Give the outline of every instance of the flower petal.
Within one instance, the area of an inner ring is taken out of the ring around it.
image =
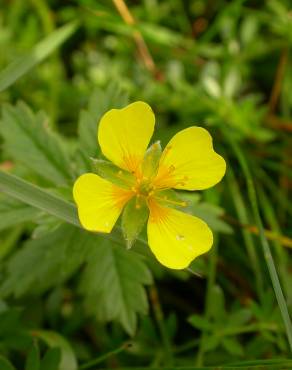
[[[213,243],[213,236],[211,231],[205,222],[198,218],[171,208],[164,207],[154,201],[149,204],[150,210],[150,215],[147,228],[148,236],[148,243],[152,251],[161,264],[173,269],[181,269],[185,268],[198,256],[208,251],[211,247]]]
[[[224,175],[226,170],[226,164],[224,159],[214,151],[212,143],[212,138],[206,129],[193,126],[178,132],[170,141],[164,150],[160,160],[158,173],[154,183],[158,188],[171,188],[189,190],[200,190],[208,188],[214,185],[220,181]]]
[[[73,189],[73,196],[78,208],[78,214],[81,225],[86,229],[92,231],[110,233],[122,210],[126,202],[131,198],[132,194],[131,192],[120,188],[114,185],[108,181],[103,179],[97,175],[91,173],[87,173],[82,175],[75,181]]]
[[[121,168],[132,172],[136,171],[138,166],[142,163],[143,157],[154,131],[155,119],[154,115],[150,106],[143,102],[135,102],[122,109],[113,109],[104,114],[100,122],[98,132],[98,140],[102,151],[105,157]]]

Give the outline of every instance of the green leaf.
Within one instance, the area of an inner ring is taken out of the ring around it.
[[[0,132],[4,140],[4,150],[16,161],[24,165],[31,170],[35,172],[52,183],[60,185],[68,182],[72,177],[72,173],[70,169],[70,161],[59,136],[50,130],[47,117],[41,112],[35,114],[23,103],[18,103],[15,107],[8,105],[3,106],[3,113],[0,128]]]
[[[54,217],[53,217],[49,215],[46,214],[42,215],[38,218],[37,223],[38,224],[34,229],[32,234],[32,238],[35,239],[45,236],[49,233],[52,232],[58,228],[62,223],[62,222]]]
[[[218,99],[222,94],[221,87],[216,79],[210,76],[204,76],[202,83],[207,93],[213,98]]]
[[[121,322],[123,326],[129,333],[134,334],[137,318],[137,313],[146,313],[148,308],[146,296],[143,285],[151,283],[151,274],[139,255],[132,251],[130,252],[120,246],[105,240],[101,237],[72,226],[64,224],[54,231],[38,239],[25,242],[22,248],[17,251],[6,263],[6,273],[0,291],[2,296],[13,295],[19,297],[28,294],[41,293],[52,287],[60,285],[70,278],[80,267],[86,263],[80,286],[80,290],[85,297],[85,304],[89,313],[95,315],[102,321],[116,320]]]
[[[76,357],[72,348],[69,343],[64,337],[57,333],[52,331],[39,330],[34,331],[34,335],[43,340],[47,345],[51,347],[60,349],[61,355],[61,359],[60,364],[58,370],[77,370],[77,362]]]
[[[116,166],[112,163],[108,161],[96,159],[91,158],[92,163],[94,172],[103,178],[123,188],[129,189],[130,188],[135,184],[135,180],[134,176],[130,173],[124,170],[123,170]]]
[[[243,348],[239,342],[234,338],[233,338],[227,337],[229,338],[222,338],[222,345],[231,355],[238,356],[242,356],[244,355],[244,351]]]
[[[33,342],[28,354],[25,365],[25,370],[40,370],[40,358],[39,349],[37,344],[35,341]]]
[[[216,336],[208,336],[203,345],[206,352],[210,351],[214,351],[220,344],[221,340],[222,339]]]
[[[3,200],[1,196],[0,209],[0,230],[25,222],[29,221],[34,220],[40,215],[40,211],[32,207],[26,205],[18,201],[10,199],[4,199]]]
[[[0,355],[0,369],[3,370],[16,370],[15,368],[7,359]]]
[[[148,207],[145,201],[141,200],[139,202],[137,197],[135,197],[129,201],[125,207],[123,212],[122,219],[122,229],[125,240],[128,248],[132,248],[131,247],[139,235],[143,228],[148,218],[149,212]]]
[[[194,314],[188,318],[188,322],[193,326],[201,330],[208,330],[212,329],[212,324],[203,316],[198,315]]]
[[[243,308],[229,314],[228,323],[229,325],[234,326],[239,326],[247,324],[252,318],[252,311],[248,308]]]
[[[61,352],[60,348],[50,348],[46,353],[44,357],[41,362],[41,370],[60,370]]]
[[[147,314],[148,304],[143,284],[150,284],[152,281],[151,274],[141,258],[141,257],[132,251],[128,251],[115,244],[105,240],[96,247],[88,257],[87,265],[81,281],[80,290],[85,297],[85,302],[88,312],[95,315],[101,322],[114,320],[118,320],[129,334],[133,335],[136,329],[137,313]]]
[[[53,32],[48,36],[41,41],[26,55],[14,61],[4,70],[0,74],[0,92],[4,90],[25,74],[31,69],[42,61],[73,34],[77,28],[78,25],[75,21],[64,26]]]
[[[214,318],[215,320],[221,324],[227,319],[227,314],[225,308],[225,301],[224,294],[220,286],[216,285],[211,287],[211,297],[210,299],[213,303],[210,309],[210,317]]]
[[[127,95],[116,83],[111,83],[106,90],[102,89],[96,89],[91,96],[89,101],[88,108],[81,112],[78,126],[79,142],[80,147],[78,153],[81,158],[81,163],[86,171],[91,169],[91,164],[88,157],[96,157],[100,152],[98,145],[97,138],[98,123],[104,113],[113,108],[121,108],[127,104],[128,100]]]
[[[180,197],[185,200],[189,205],[187,209],[191,214],[200,218],[206,222],[212,230],[226,234],[232,234],[233,231],[229,224],[222,219],[222,217],[224,214],[224,209],[216,205],[202,201],[201,202],[200,197],[196,194],[187,194],[185,193]]]
[[[63,224],[56,230],[38,239],[30,240],[24,243],[22,248],[15,253],[7,263],[7,274],[0,288],[0,293],[4,296],[12,294],[16,297],[22,296],[27,293],[41,293],[45,291],[49,288],[60,284],[68,279],[84,262],[90,246],[92,235],[70,225]]]

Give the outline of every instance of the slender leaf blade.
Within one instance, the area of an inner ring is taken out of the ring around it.
[[[42,40],[26,55],[14,61],[5,68],[0,74],[0,92],[5,90],[21,77],[31,70],[35,66],[41,62],[74,33],[78,27],[78,23],[72,22],[58,29]]]

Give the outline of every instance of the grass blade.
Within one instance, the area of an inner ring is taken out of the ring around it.
[[[260,214],[259,209],[256,192],[254,184],[250,170],[246,160],[240,148],[236,142],[230,137],[228,133],[225,133],[228,140],[239,162],[244,174],[246,178],[248,193],[249,198],[256,223],[259,230],[259,235],[268,269],[276,297],[282,317],[285,327],[287,337],[289,344],[290,349],[292,353],[292,326],[287,305],[285,299],[281,286],[276,268],[269,244],[265,234]]]
[[[78,217],[76,205],[65,200],[47,191],[16,176],[0,170],[0,192],[4,192],[3,193],[41,210],[60,219],[61,220],[79,227],[81,227]],[[148,244],[145,240],[138,238],[137,243],[133,248],[137,253],[147,256],[151,255],[148,249],[142,248]],[[120,228],[116,227],[114,231],[110,234],[105,234],[103,236],[113,240],[119,244],[125,245],[123,241],[121,241],[122,235]]]
[[[0,92],[4,91],[7,88],[31,69],[42,61],[50,54],[67,39],[72,35],[77,28],[78,23],[72,22],[58,29],[42,40],[26,55],[14,61],[5,68],[0,74]]]
[[[24,180],[3,171],[0,171],[0,191],[36,208],[40,209],[64,221],[77,226],[80,226],[75,205],[66,201],[61,198],[46,191]]]

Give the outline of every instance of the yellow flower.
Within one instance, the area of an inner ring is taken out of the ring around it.
[[[155,117],[149,105],[143,102],[135,102],[122,109],[113,109],[104,114],[100,122],[98,132],[98,141],[104,156],[120,169],[116,173],[117,177],[127,175],[129,180],[125,182],[125,186],[120,186],[92,173],[83,174],[76,180],[73,190],[74,199],[78,207],[78,213],[80,222],[83,227],[90,231],[110,233],[127,202],[134,198],[138,209],[142,200],[149,207],[149,215],[147,229],[149,246],[156,257],[163,265],[175,269],[182,269],[188,266],[194,258],[206,252],[211,248],[213,241],[213,235],[206,223],[198,218],[170,207],[177,202],[167,197],[167,189],[198,190],[206,189],[218,183],[225,174],[226,166],[224,159],[213,150],[212,139],[209,133],[204,128],[192,126],[177,133],[166,146],[156,166],[155,160],[148,156],[146,151],[154,131]]]

